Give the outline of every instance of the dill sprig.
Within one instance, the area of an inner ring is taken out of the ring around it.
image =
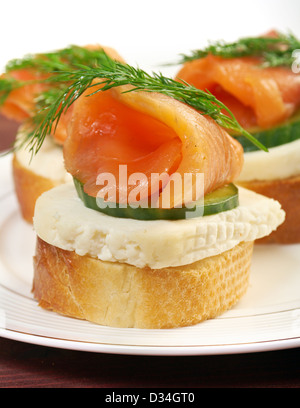
[[[21,87],[25,85],[25,82],[16,80],[16,79],[10,77],[6,78],[4,78],[0,77],[0,106],[4,103],[8,96],[13,90]]]
[[[181,59],[178,64],[181,64],[208,56],[209,54],[227,59],[231,58],[248,57],[257,57],[261,59],[263,68],[283,66],[290,67],[294,61],[293,51],[300,48],[300,42],[292,33],[288,34],[278,33],[276,37],[248,37],[242,38],[235,42],[229,43],[222,41],[213,42],[208,46],[206,48],[192,51],[190,55],[181,54]]]
[[[50,104],[44,103],[43,108],[39,110],[38,114],[33,117],[33,124],[32,131],[27,134],[27,141],[31,151],[35,154],[41,146],[46,136],[54,131],[61,116],[84,92],[90,88],[91,92],[88,96],[100,92],[124,85],[131,85],[129,92],[135,91],[156,92],[169,96],[194,108],[202,114],[210,117],[216,121],[220,126],[234,131],[246,137],[259,148],[266,151],[266,148],[250,134],[242,128],[228,108],[214,96],[211,93],[200,90],[186,83],[182,83],[154,72],[150,74],[143,70],[108,58],[99,67],[82,67],[78,70],[62,72],[56,75],[55,78],[50,77],[48,81],[54,81],[57,83],[69,84],[54,102]],[[226,111],[227,115],[223,112]]]
[[[131,85],[130,91],[158,92],[178,100],[192,107],[201,113],[210,117],[223,127],[231,130],[248,138],[254,145],[263,150],[267,149],[241,126],[227,107],[209,92],[200,90],[184,82],[180,82],[164,76],[160,73],[149,74],[141,69],[116,61],[108,56],[103,49],[89,49],[77,46],[71,46],[64,49],[48,53],[33,55],[28,55],[23,58],[10,61],[6,66],[6,75],[0,79],[0,105],[5,102],[6,98],[12,90],[29,83],[16,80],[8,74],[13,70],[28,69],[43,74],[49,74],[46,78],[42,75],[29,82],[45,83],[45,89],[35,97],[34,110],[26,124],[26,136],[17,142],[14,149],[26,146],[35,155],[40,148],[46,136],[54,133],[58,122],[61,116],[86,90],[91,89],[91,94],[124,85]]]
[[[101,48],[82,47],[75,45],[68,46],[69,47],[51,52],[36,54],[29,54],[20,59],[14,59],[8,62],[5,67],[5,72],[9,73],[9,72],[22,69],[33,69],[41,73],[51,73],[52,75],[59,72],[73,69],[77,69],[81,65],[97,66],[105,62],[107,58],[105,51]]]
[[[45,82],[43,79],[46,74],[52,77],[47,85],[52,87],[52,92],[45,91],[45,103],[49,104],[55,102],[59,89],[63,90],[66,84],[61,81],[55,83],[55,76],[62,72],[78,70],[83,66],[98,66],[107,60],[107,55],[102,48],[89,48],[72,45],[69,47],[51,52],[36,54],[29,54],[19,59],[13,59],[8,62],[5,67],[5,73],[0,78],[0,107],[5,102],[12,90],[31,84]],[[12,71],[17,71],[22,69],[29,70],[36,73],[37,78],[29,81],[21,81],[14,78],[11,74]],[[36,95],[38,103],[37,108],[41,107],[44,94]],[[50,101],[50,94],[52,97]]]

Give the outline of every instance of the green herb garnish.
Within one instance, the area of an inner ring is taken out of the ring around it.
[[[59,72],[77,68],[81,65],[85,65],[98,66],[107,59],[107,55],[102,48],[87,48],[74,45],[69,46],[69,47],[59,50],[51,52],[39,54],[30,54],[21,59],[13,59],[6,64],[5,71],[6,72],[22,69],[34,69],[41,73],[50,73],[54,74]]]
[[[202,50],[193,50],[190,55],[181,54],[181,59],[178,64],[181,64],[208,56],[209,54],[225,58],[256,57],[261,58],[263,67],[275,67],[282,66],[291,67],[295,58],[293,55],[294,50],[300,49],[300,41],[292,34],[286,35],[278,32],[278,37],[250,37],[242,38],[235,42],[229,43],[221,41],[214,42]]]
[[[5,67],[5,75],[0,78],[0,107],[4,102],[12,90],[19,88],[25,85],[44,82],[53,89],[48,90],[37,96],[37,109],[43,105],[43,98],[46,105],[54,102],[59,95],[59,91],[64,89],[66,84],[61,81],[56,83],[55,76],[61,72],[78,70],[82,66],[99,66],[107,59],[107,55],[102,48],[93,49],[72,45],[67,48],[51,52],[39,54],[29,54],[21,59],[14,59],[8,62]],[[47,74],[51,76],[51,80],[47,81],[40,79],[25,81],[20,81],[9,75],[12,71],[23,70],[21,69],[31,70],[36,73],[43,75]]]
[[[246,137],[259,148],[266,151],[267,149],[250,134],[241,127],[229,109],[212,94],[198,89],[186,83],[182,83],[164,76],[160,73],[149,74],[141,69],[113,60],[103,50],[100,59],[94,59],[92,64],[87,62],[84,58],[75,58],[74,51],[78,52],[80,47],[68,48],[66,53],[62,51],[56,55],[55,53],[45,54],[38,58],[27,58],[9,63],[7,71],[24,68],[33,68],[43,73],[47,72],[52,74],[48,78],[40,81],[51,86],[47,90],[38,95],[36,102],[36,108],[31,117],[26,136],[20,145],[29,147],[32,154],[36,154],[42,145],[46,136],[54,131],[61,116],[86,90],[91,89],[91,94],[124,85],[129,85],[133,86],[128,92],[135,91],[158,92],[183,102],[215,120],[220,126],[238,133]],[[6,93],[7,87],[0,83],[0,99],[2,92]]]

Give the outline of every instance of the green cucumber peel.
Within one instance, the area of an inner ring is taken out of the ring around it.
[[[265,130],[259,129],[248,131],[268,149],[284,145],[300,139],[300,112],[299,112],[288,120],[282,124]],[[246,139],[235,135],[232,135],[238,140],[243,147],[245,153],[256,151],[261,150]]]
[[[201,216],[207,216],[234,209],[239,206],[239,198],[238,189],[233,183],[219,188],[208,194],[203,199],[199,201],[200,205],[195,204],[194,208],[181,207],[183,208],[173,208],[169,209],[136,207],[129,205],[125,207],[116,203],[112,206],[98,206],[99,200],[104,204],[104,200],[89,195],[85,192],[83,183],[74,177],[73,178],[74,183],[78,196],[86,207],[103,213],[110,216],[121,218],[126,218],[140,220],[179,220],[191,218],[195,218]]]

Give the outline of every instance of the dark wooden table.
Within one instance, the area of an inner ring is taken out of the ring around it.
[[[104,354],[60,349],[36,345],[0,338],[0,388],[99,388],[103,389],[132,388],[171,388],[175,390],[194,388],[300,388],[300,348],[259,353],[216,356],[162,357],[158,356],[139,356]],[[13,141],[17,127],[15,123],[0,117],[0,150],[7,149]]]
[[[174,388],[178,389],[197,388],[250,388],[300,388],[300,349],[251,354],[216,356],[160,357],[101,354],[51,348],[22,343],[5,339],[0,339],[0,386],[6,388],[10,387],[27,388]]]

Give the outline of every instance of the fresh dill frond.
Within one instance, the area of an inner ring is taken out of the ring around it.
[[[38,75],[31,82],[40,83],[45,85],[38,95],[35,95],[33,112],[26,124],[26,137],[13,148],[28,147],[33,154],[37,154],[46,136],[54,133],[60,117],[86,90],[91,89],[91,94],[124,85],[132,85],[128,92],[135,91],[158,92],[178,100],[192,107],[201,113],[214,119],[220,126],[233,131],[246,137],[261,150],[267,149],[245,130],[241,127],[230,110],[212,94],[198,89],[186,83],[177,81],[154,72],[150,74],[143,70],[115,60],[109,57],[103,49],[87,48],[76,46],[72,46],[58,51],[41,54],[28,55],[21,59],[15,59],[6,64],[6,74],[0,82],[0,104],[4,103],[11,90],[29,83],[16,80],[10,76],[10,72],[23,69],[29,70],[42,75]]]
[[[13,90],[32,84],[42,84],[44,85],[39,94],[32,95],[33,101],[33,109],[30,113],[30,118],[25,125],[27,130],[40,125],[49,107],[55,105],[56,101],[64,92],[70,81],[69,75],[64,75],[64,72],[73,72],[87,66],[98,66],[107,62],[109,58],[104,49],[96,47],[83,47],[72,45],[66,48],[51,52],[36,54],[29,54],[22,58],[18,59],[13,59],[6,64],[4,73],[0,77],[0,109]],[[26,70],[32,73],[35,79],[27,80],[20,80],[15,78],[13,73],[21,70]],[[19,137],[14,147],[15,150],[24,146],[29,139],[32,132],[31,130],[22,141]],[[56,75],[60,74],[59,81],[56,81]]]
[[[17,80],[11,77],[3,78],[5,77],[0,77],[0,106],[4,104],[9,95],[12,91],[25,85],[25,83],[26,82]]]
[[[32,69],[41,73],[49,73],[54,74],[63,71],[76,69],[80,66],[97,66],[106,61],[107,55],[102,48],[87,48],[74,45],[69,46],[69,47],[51,52],[36,54],[29,54],[20,59],[14,59],[8,62],[5,67],[5,72],[8,73],[12,71],[23,69]]]
[[[54,130],[62,114],[86,91],[90,89],[90,95],[124,85],[131,85],[129,92],[135,91],[156,92],[169,96],[192,107],[204,115],[210,116],[213,119],[221,126],[234,131],[246,137],[253,143],[262,150],[267,149],[250,134],[242,128],[228,108],[214,96],[211,93],[200,90],[186,83],[182,83],[170,78],[164,76],[160,73],[155,73],[150,74],[141,69],[107,58],[106,62],[97,67],[84,67],[74,71],[62,72],[54,77],[50,77],[48,81],[54,81],[57,83],[69,84],[60,94],[54,102],[50,104],[44,103],[43,107],[33,119],[33,124],[32,131],[28,133],[27,141],[33,154],[37,152],[41,146],[46,136]],[[225,110],[228,114],[223,113]]]
[[[44,99],[46,104],[54,103],[57,96],[57,90],[65,88],[68,82],[67,76],[64,84],[62,75],[56,84],[55,77],[58,73],[77,70],[87,66],[99,66],[107,61],[108,56],[102,48],[88,48],[72,45],[66,48],[51,52],[38,54],[30,54],[20,59],[14,59],[6,63],[5,72],[0,78],[0,107],[4,104],[10,93],[15,89],[31,84],[41,83],[45,84],[47,89],[40,94],[33,96],[36,107],[35,111],[41,107],[41,100]],[[23,81],[15,78],[11,73],[20,70],[27,70],[34,73],[35,79]]]
[[[181,54],[181,60],[177,63],[182,64],[198,59],[204,58],[209,55],[217,56],[228,59],[230,58],[251,57],[257,57],[261,59],[263,67],[275,67],[282,66],[291,67],[294,60],[293,53],[295,49],[300,49],[300,40],[296,38],[293,34],[289,34],[277,33],[277,37],[248,37],[242,38],[235,42],[229,43],[222,41],[213,42],[205,48],[191,51],[191,55]]]

